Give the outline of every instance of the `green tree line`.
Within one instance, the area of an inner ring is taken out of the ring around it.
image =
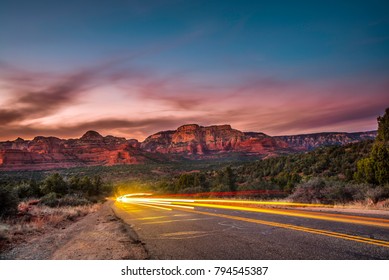
[[[49,175],[40,181],[33,180],[17,182],[0,182],[0,216],[14,214],[18,204],[22,200],[35,198],[40,200],[40,203],[50,206],[62,206],[66,205],[70,206],[74,206],[96,202],[99,198],[112,192],[112,185],[103,181],[100,176],[97,175],[92,177],[86,176],[72,176],[68,178],[65,178],[57,172]]]

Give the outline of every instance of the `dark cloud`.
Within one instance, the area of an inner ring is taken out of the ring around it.
[[[22,137],[30,140],[36,136],[52,136],[66,138],[72,137],[77,138],[83,135],[87,130],[95,130],[100,132],[105,135],[113,133],[109,132],[113,130],[122,131],[126,131],[125,135],[113,135],[120,137],[132,137],[135,131],[141,131],[144,136],[160,131],[162,127],[169,127],[173,129],[181,125],[183,120],[180,118],[155,118],[136,120],[118,119],[109,118],[105,119],[101,119],[93,121],[53,127],[43,127],[32,125],[24,126],[22,125],[0,126],[2,132],[2,136],[7,135],[7,139],[14,139],[18,137]]]
[[[2,85],[6,83],[7,99],[3,98],[0,110],[0,123],[1,139],[12,139],[19,136],[31,138],[37,135],[67,137],[78,137],[88,130],[97,130],[103,133],[129,137],[136,135],[143,137],[161,130],[174,129],[185,123],[197,123],[201,125],[222,124],[227,123],[240,130],[261,131],[271,135],[290,133],[301,133],[314,130],[319,131],[333,127],[346,127],[346,131],[355,130],[356,124],[371,119],[373,124],[376,118],[388,105],[388,83],[374,83],[374,80],[354,82],[351,87],[343,82],[338,84],[334,83],[328,89],[319,85],[313,89],[300,81],[286,81],[270,77],[253,76],[248,78],[238,77],[233,82],[229,81],[224,84],[208,82],[195,82],[181,73],[161,76],[149,69],[134,66],[130,56],[123,58],[116,58],[76,71],[72,74],[48,74],[28,72],[0,61],[0,70]],[[82,94],[88,91],[107,84],[118,86],[129,95],[137,95],[145,105],[150,100],[167,105],[160,110],[166,116],[170,111],[171,117],[159,117],[159,111],[149,112],[146,119],[131,119],[101,118],[103,113],[90,116],[89,121],[70,119],[65,126],[61,123],[56,126],[43,126],[39,124],[39,118],[50,116],[78,102]],[[353,128],[347,129],[347,124],[352,124]],[[365,92],[373,92],[370,96]]]
[[[88,81],[91,77],[91,73],[85,72],[80,72],[52,85],[46,86],[38,90],[25,91],[18,89],[14,89],[13,97],[7,101],[2,105],[6,109],[0,109],[0,124],[8,124],[17,121],[30,120],[34,118],[44,117],[57,111],[62,107],[75,101],[80,93],[87,88]]]
[[[5,124],[24,119],[26,113],[15,110],[0,109],[0,125]]]
[[[79,70],[72,74],[54,75],[55,74],[35,73],[29,72],[0,61],[0,72],[2,75],[2,81],[6,83],[8,92],[13,96],[4,102],[0,111],[0,124],[4,125],[25,120],[31,120],[47,116],[54,114],[63,108],[77,102],[81,94],[86,91],[99,86],[105,83],[113,82],[117,82],[121,80],[129,80],[132,78],[140,78],[146,75],[143,71],[139,71],[128,66],[124,67],[122,59],[113,59],[85,69]]]
[[[148,133],[154,133],[161,130],[161,127],[175,127],[181,125],[182,119],[174,118],[155,118],[135,120],[117,119],[113,119],[109,118],[107,119],[103,119],[77,124],[70,126],[60,127],[59,130],[62,131],[77,132],[82,133],[88,130],[102,130],[106,131],[114,129],[125,129],[131,132],[131,130],[141,130]]]
[[[193,82],[187,77],[185,73],[174,73],[161,78],[157,75],[151,75],[140,81],[137,85],[140,97],[146,100],[152,100],[160,102],[168,106],[171,111],[203,110],[207,109],[214,104],[217,104],[220,100],[229,98],[229,89],[227,92],[221,85],[213,85],[209,83]]]
[[[155,100],[168,105],[173,110],[183,111],[190,110],[207,110],[210,115],[213,113],[212,109],[217,110],[222,102],[233,100],[235,107],[244,108],[253,105],[253,102],[258,104],[261,103],[257,98],[268,98],[270,95],[273,98],[287,97],[291,89],[302,87],[302,83],[297,81],[288,81],[269,76],[265,77],[258,75],[235,77],[224,84],[211,84],[211,82],[196,83],[187,78],[183,73],[178,74],[174,74],[161,78],[154,75],[150,75],[141,80],[138,86],[141,97],[145,99]]]

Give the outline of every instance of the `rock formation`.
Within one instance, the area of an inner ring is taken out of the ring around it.
[[[157,152],[167,154],[171,153],[176,154],[199,155],[203,155],[211,153],[240,152],[262,154],[266,154],[273,151],[287,148],[287,145],[284,141],[275,139],[262,133],[245,133],[238,130],[232,129],[230,125],[226,125],[202,127],[196,124],[182,125],[176,131],[167,131],[159,132],[148,137],[141,145],[142,149],[149,152]]]
[[[378,131],[370,131],[366,132],[347,133],[341,132],[320,133],[310,134],[296,135],[286,136],[277,136],[273,138],[286,142],[289,147],[295,150],[306,151],[312,150],[319,147],[323,146],[338,145],[343,145],[370,139],[375,139]]]
[[[144,163],[153,160],[157,160],[162,153],[161,160],[168,160],[174,156],[178,156],[191,159],[211,158],[216,155],[228,157],[232,153],[238,153],[242,156],[252,155],[260,157],[281,153],[311,150],[324,145],[341,145],[368,139],[374,139],[377,131],[357,133],[324,133],[301,135],[271,137],[263,133],[255,132],[242,132],[233,128],[229,125],[217,125],[205,127],[194,124],[188,124],[180,127],[176,130],[158,132],[148,137],[141,143],[134,139],[127,140],[123,138],[111,136],[104,137],[95,131],[88,131],[80,139],[61,139],[54,137],[47,137],[39,136],[30,141],[19,138],[13,141],[0,142],[0,170],[36,170],[84,166],[130,164]]]
[[[0,142],[0,168],[6,170],[30,170],[41,169],[64,168],[82,166],[104,165],[129,164],[144,162],[145,159],[134,146],[134,142],[121,138],[110,136],[103,137],[98,133],[94,131],[88,131],[79,139],[71,139],[65,140],[53,137],[45,137],[39,136],[30,141],[27,141],[19,138],[14,141]]]

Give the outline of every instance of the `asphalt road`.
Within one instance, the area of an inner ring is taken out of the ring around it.
[[[133,202],[116,202],[113,207],[116,214],[136,232],[137,236],[145,245],[151,259],[252,259],[353,259],[389,259],[389,219],[387,215],[382,216],[348,214],[332,212],[289,208],[273,208],[257,206],[253,207],[245,205],[224,205],[210,204],[206,202],[196,203],[177,202],[171,205]]]

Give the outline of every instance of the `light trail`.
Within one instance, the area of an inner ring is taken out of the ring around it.
[[[366,225],[372,226],[389,227],[389,220],[385,219],[337,214],[308,212],[308,211],[286,209],[280,210],[256,207],[246,207],[231,205],[220,205],[224,203],[232,204],[261,205],[259,204],[273,205],[273,202],[261,202],[253,203],[253,201],[231,200],[212,200],[202,199],[198,200],[186,199],[147,198],[146,198],[125,196],[116,199],[124,204],[132,204],[140,206],[172,211],[175,207],[182,211],[198,214],[246,222],[281,228],[320,235],[379,246],[389,248],[389,241],[375,239],[352,235],[336,232],[282,223],[252,218],[248,218],[224,214],[207,212],[196,209],[198,207],[241,211],[280,215],[339,222]],[[174,220],[148,222],[145,224],[157,224],[172,223],[182,220]],[[202,220],[200,219],[189,219],[189,221],[194,220]],[[280,203],[275,203],[275,205],[280,205]],[[285,206],[287,204],[281,203]]]
[[[162,224],[178,222],[185,222],[192,221],[207,220],[207,218],[191,218],[193,219],[188,219],[182,220],[184,219],[179,219],[165,220],[161,221],[147,222],[143,223],[144,225],[157,224]],[[208,219],[210,219],[209,217]]]
[[[389,224],[389,219],[380,218],[370,217],[360,216],[356,216],[344,214],[328,213],[319,212],[313,211],[315,212],[308,212],[309,213],[311,213],[315,215],[322,215],[334,217],[344,217],[344,218],[371,221],[375,221]],[[307,211],[298,210],[294,209],[293,210],[289,209],[285,210],[286,211],[290,211],[298,213],[307,213],[307,212]]]
[[[122,203],[146,205],[171,209],[172,208],[194,209],[194,207],[199,207],[220,209],[242,211],[252,212],[275,215],[289,216],[302,218],[315,219],[336,222],[356,224],[389,228],[389,220],[380,218],[366,217],[340,214],[316,212],[291,209],[274,209],[259,207],[262,205],[273,206],[290,206],[297,207],[318,206],[322,207],[324,204],[307,204],[297,203],[262,201],[229,200],[221,199],[187,199],[153,198],[137,197],[133,195],[126,195],[116,199]],[[238,206],[235,204],[245,205],[247,206]]]
[[[139,218],[136,220],[150,220],[161,219],[169,217],[167,216],[156,216],[152,217],[147,217]]]
[[[163,206],[176,208],[193,209],[194,209],[194,206],[187,206],[181,205],[177,205],[170,203],[159,203],[152,202],[148,203],[144,203],[144,204],[151,205]]]
[[[332,205],[318,204],[296,203],[292,202],[266,201],[260,201],[240,200],[236,200],[216,199],[196,199],[195,202],[204,202],[221,203],[242,204],[263,205],[283,206],[300,207],[326,207],[328,208],[333,207]]]
[[[176,205],[171,202],[159,202],[149,201],[151,202],[147,202],[139,203],[139,202],[136,204],[145,205],[149,205],[160,206],[170,208],[179,208],[190,209],[194,209],[194,206]]]
[[[297,213],[293,212],[294,210],[290,211],[282,210],[278,210],[262,208],[256,208],[235,206],[210,204],[192,203],[191,205],[199,207],[212,208],[231,210],[244,211],[262,213],[268,214],[283,215],[303,218],[316,219],[337,222],[357,224],[373,226],[384,227],[389,227],[389,223],[387,221],[383,222],[369,221],[364,219],[358,220],[356,215],[354,219],[327,216],[322,214],[318,215],[311,212],[306,212],[300,211]]]
[[[270,226],[288,229],[310,233],[312,233],[332,237],[363,243],[389,248],[389,242],[387,241],[368,238],[329,231],[299,226],[288,224],[267,221],[249,218],[227,215],[194,210],[195,211],[185,210],[183,211],[189,211],[195,213],[200,214],[217,217],[224,218],[241,221]]]
[[[171,208],[163,207],[152,205],[140,203],[137,204],[142,206],[154,208],[165,210],[171,211],[172,210]]]

